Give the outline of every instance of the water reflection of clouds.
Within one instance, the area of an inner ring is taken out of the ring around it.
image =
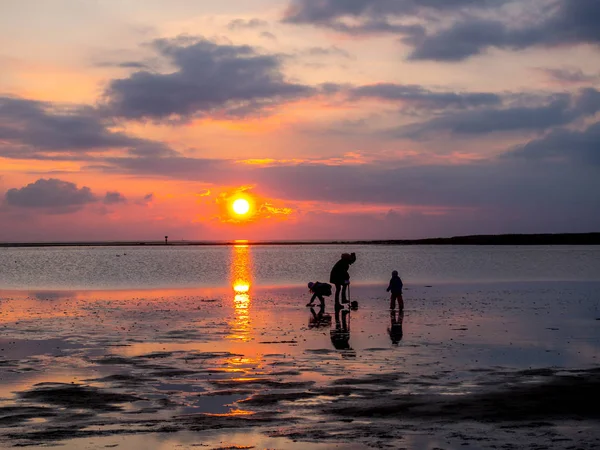
[[[251,332],[250,308],[251,304],[251,290],[253,278],[252,273],[252,264],[250,252],[250,247],[246,244],[240,244],[232,246],[231,282],[234,293],[234,309],[235,317],[232,324],[230,339],[245,341],[251,340],[250,332]]]

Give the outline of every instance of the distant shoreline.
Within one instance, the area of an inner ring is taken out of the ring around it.
[[[243,244],[272,246],[281,245],[600,245],[600,232],[594,233],[537,234],[474,235],[468,236],[459,236],[447,238],[435,238],[404,240],[339,240],[317,241],[227,241],[171,241],[167,244],[163,241],[115,241],[93,242],[44,242],[22,243],[0,243],[0,247],[6,248],[11,247],[86,247],[159,246],[227,246]]]

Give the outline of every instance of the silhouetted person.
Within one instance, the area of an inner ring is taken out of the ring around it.
[[[335,305],[335,328],[330,331],[330,335],[331,341],[334,347],[339,350],[344,350],[351,349],[349,342],[350,334],[348,319],[350,312],[339,305]]]
[[[313,295],[310,301],[306,306],[311,307],[315,299],[318,298],[320,302],[321,307],[325,307],[325,301],[323,297],[326,296],[330,296],[332,293],[332,289],[331,285],[327,283],[322,283],[317,281],[315,282],[309,282],[308,287],[310,291]]]
[[[394,311],[396,302],[397,300],[399,310],[403,312],[404,305],[402,293],[403,283],[399,276],[397,271],[394,270],[387,289],[387,292],[391,292],[390,303],[390,309]]]
[[[404,314],[402,310],[399,310],[396,318],[396,311],[391,309],[390,314],[391,324],[388,329],[388,333],[392,342],[392,344],[396,345],[402,340],[403,336],[403,322]]]
[[[318,328],[316,329],[325,327],[330,326],[331,322],[331,316],[324,313],[324,306],[320,306],[317,313],[314,308],[310,309],[311,313],[311,317],[309,318],[309,322],[308,327],[309,329]]]
[[[349,253],[345,253],[341,255],[341,259],[333,266],[330,276],[330,283],[334,284],[336,288],[335,293],[335,304],[340,305],[340,290],[342,295],[341,303],[348,303],[346,295],[346,291],[350,281],[350,276],[348,272],[349,266],[356,261],[356,253],[347,254]]]

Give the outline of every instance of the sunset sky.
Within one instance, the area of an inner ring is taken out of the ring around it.
[[[600,0],[44,0],[2,0],[0,8],[0,241],[160,240],[269,239],[388,239],[500,233],[600,232]],[[235,215],[231,203],[241,197],[249,202],[250,214]]]

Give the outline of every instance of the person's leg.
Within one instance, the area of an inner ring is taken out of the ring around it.
[[[346,284],[344,284],[342,288],[342,303],[346,303],[348,302],[346,294],[347,289],[348,285]]]
[[[341,286],[340,284],[335,284],[335,304],[338,305],[339,303],[340,292]]]
[[[318,297],[320,301],[320,308],[323,309],[325,305],[325,301],[323,296],[321,295],[318,296]]]
[[[390,295],[390,310],[395,310],[395,295],[396,294],[392,293]]]
[[[347,318],[349,313],[349,311],[344,309],[342,312],[342,330],[346,332],[349,331]]]
[[[397,297],[398,301],[399,311],[402,312],[404,308],[404,305],[402,293],[399,293]]]

